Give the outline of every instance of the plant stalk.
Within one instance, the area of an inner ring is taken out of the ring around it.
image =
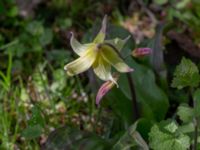
[[[198,119],[196,116],[194,119],[195,132],[194,130],[194,141],[193,150],[198,150],[197,145],[198,145],[197,141],[198,143],[197,139],[198,141]]]
[[[135,89],[134,87],[134,83],[131,76],[131,73],[127,73],[127,77],[130,90],[132,99],[133,107],[133,112],[134,120],[135,122],[138,118],[139,120],[139,111],[136,99]],[[106,45],[110,47],[117,53],[120,58],[124,60],[124,59],[120,53],[117,49],[116,47],[109,43],[102,43],[98,45],[98,48],[102,48],[100,47]]]
[[[198,145],[197,147],[198,143],[198,128],[199,122],[198,117],[194,117],[194,122],[193,120],[195,129],[194,132],[194,141],[193,150],[198,150]],[[193,101],[193,107],[195,108],[196,107],[196,103],[194,99]]]
[[[131,94],[133,106],[133,111],[134,115],[133,113],[134,117],[134,121],[136,121],[139,117],[140,116],[139,113],[138,105],[136,100],[136,96],[135,92],[134,83],[131,76],[131,73],[127,73],[127,77],[128,81]]]

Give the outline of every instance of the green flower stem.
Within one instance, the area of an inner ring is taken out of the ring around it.
[[[131,92],[132,101],[133,105],[133,109],[134,113],[133,111],[134,115],[133,113],[134,117],[134,121],[136,121],[139,117],[140,116],[139,113],[138,105],[136,99],[135,89],[133,79],[132,81],[131,73],[127,73],[127,78],[129,83],[129,87]]]
[[[198,145],[197,147],[198,143],[198,121],[199,123],[198,117],[195,116],[193,119],[194,129],[195,127],[194,132],[193,138],[194,138],[193,150],[198,150]],[[192,93],[194,93],[194,88],[191,87],[189,90],[189,91],[191,95],[191,97],[192,97]],[[196,100],[195,102],[194,98],[192,98],[193,100],[193,107],[194,109],[198,106],[196,106]]]
[[[198,142],[197,144],[198,136],[198,119],[196,116],[194,119],[195,132],[194,130],[194,144],[193,149],[195,150],[199,149],[197,147]]]
[[[140,116],[139,113],[138,105],[136,99],[135,88],[133,80],[132,81],[131,73],[127,73],[127,79],[129,84],[129,88],[131,92],[132,101],[133,105],[133,111],[134,121],[136,121],[139,117]],[[120,58],[124,60],[124,59],[120,53],[117,49],[117,48],[112,45],[113,44],[107,43],[102,43],[99,45],[105,45],[109,46],[118,54]]]
[[[194,117],[194,122],[193,120],[195,129],[194,132],[194,141],[193,150],[197,150],[198,149],[197,144],[198,146],[198,128],[199,122],[198,117]],[[196,103],[194,99],[193,101],[193,107],[195,108],[196,107]]]

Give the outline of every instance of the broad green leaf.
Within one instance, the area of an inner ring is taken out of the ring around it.
[[[55,93],[56,92],[58,93],[63,90],[66,85],[66,77],[65,73],[63,69],[56,69],[58,70],[54,70],[53,75],[54,80],[53,81],[50,87],[51,91]]]
[[[164,25],[163,24],[159,24],[156,29],[156,34],[154,38],[153,38],[151,42],[149,42],[148,47],[152,48],[153,50],[151,54],[150,55],[150,61],[151,65],[156,72],[160,75],[162,75],[162,72],[166,72],[166,68],[165,68],[163,55],[162,42],[161,44],[162,40],[162,34]]]
[[[15,6],[11,7],[7,12],[7,15],[10,17],[16,17],[18,14],[19,10],[17,6]]]
[[[112,150],[128,150],[133,147],[138,146],[142,149],[145,150],[149,150],[148,146],[141,136],[139,132],[137,130],[136,132],[137,123],[138,122],[134,123],[132,126],[131,125],[128,129],[116,143],[113,147]]]
[[[167,90],[168,89],[167,76],[167,70],[165,66],[164,59],[164,54],[162,42],[162,36],[163,32],[164,24],[161,23],[157,25],[156,29],[156,33],[153,39],[152,39],[148,42],[147,47],[153,48],[152,49],[152,53],[150,53],[149,57],[150,61],[150,65],[151,65],[153,69],[159,77],[158,80],[159,80],[161,85],[163,89]]]
[[[177,66],[175,71],[174,76],[172,83],[172,87],[174,87],[180,89],[181,89],[188,86],[193,87],[195,87],[199,85],[200,78],[199,71],[197,67],[191,60],[184,58],[182,58],[181,63]]]
[[[59,27],[63,30],[65,30],[70,27],[72,26],[72,24],[73,20],[70,18],[56,18],[56,22]]]
[[[6,13],[6,9],[4,5],[6,5],[2,2],[4,1],[0,1],[0,14],[5,14]]]
[[[79,130],[74,128],[68,127],[62,127],[57,129],[51,133],[50,134],[44,146],[44,149],[47,150],[67,150],[65,149],[74,150],[79,150],[77,149],[86,150],[103,150],[110,149],[111,147],[111,145],[103,139],[98,136],[97,135],[82,131]]]
[[[22,136],[29,139],[33,139],[39,137],[42,133],[43,131],[41,130],[43,130],[41,126],[39,125],[36,125],[32,126],[28,126],[24,131],[23,129]]]
[[[152,70],[148,68],[143,65],[137,63],[132,59],[131,58],[127,61],[129,66],[135,70],[135,71],[131,73],[132,78],[134,82],[136,94],[136,97],[140,107],[140,111],[143,117],[149,119],[157,120],[158,121],[163,119],[164,118],[167,111],[169,105],[168,102],[168,98],[161,88],[157,85],[155,80],[155,76]],[[120,88],[129,99],[131,99],[131,94],[129,88],[129,84],[126,75],[121,75],[119,82],[119,86]]]
[[[32,115],[29,121],[28,122],[28,127],[22,132],[22,136],[26,137],[24,138],[33,139],[38,137],[43,133],[43,129],[45,125],[45,122],[40,110],[39,109],[37,106],[34,106],[32,109]]]
[[[28,125],[30,126],[41,125],[39,126],[43,127],[45,126],[45,122],[44,118],[41,113],[41,110],[37,107],[39,106],[34,106],[32,109],[32,115],[29,121],[28,120]]]
[[[41,35],[43,32],[44,34],[44,28],[42,24],[42,22],[38,21],[33,21],[29,23],[26,27],[26,31],[30,33],[30,34],[34,36]]]
[[[182,121],[186,123],[187,122],[193,121],[192,120],[194,116],[194,109],[190,107],[187,105],[180,105],[178,108],[178,112],[177,113],[179,117]]]
[[[178,128],[177,124],[173,121],[171,122],[164,127],[164,129],[165,129],[172,133],[176,133],[175,132]]]
[[[152,128],[150,133],[149,134],[150,147],[154,150],[185,150],[189,149],[190,145],[190,140],[189,136],[185,135],[181,133],[173,133],[161,131],[161,130],[158,125],[154,125]]]
[[[180,9],[184,8],[188,5],[191,0],[182,0],[178,2],[175,7],[178,9]]]
[[[200,117],[200,89],[197,89],[194,93],[193,97],[194,105],[194,110],[195,116]]]
[[[167,0],[153,0],[154,2],[155,3],[159,5],[162,5],[167,3],[169,1]]]
[[[177,131],[177,132],[186,133],[190,133],[194,132],[195,126],[194,128],[194,124],[195,123],[191,122],[190,123],[179,126],[179,127]]]
[[[132,113],[134,113],[132,105],[132,101],[129,100],[119,88],[114,88],[108,93],[107,98],[107,99],[111,105],[111,106],[113,110],[117,115],[117,117],[118,115],[125,126],[126,127],[130,126],[133,122],[134,118],[134,114]],[[103,100],[102,102],[104,102]]]
[[[45,28],[43,33],[39,38],[40,44],[43,46],[45,46],[51,43],[53,38],[53,34],[51,29],[49,28]]]

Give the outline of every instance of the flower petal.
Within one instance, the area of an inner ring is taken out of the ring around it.
[[[103,58],[112,65],[120,72],[130,72],[134,70],[131,68],[126,64],[124,62],[117,53],[111,46],[106,45],[102,45],[102,50],[101,50]]]
[[[126,42],[130,39],[131,36],[129,36],[124,39],[117,38],[110,40],[106,40],[105,42],[110,44],[114,46],[118,51],[122,51],[121,50],[124,46]]]
[[[83,55],[74,61],[66,65],[65,65],[64,69],[66,70],[68,75],[71,76],[81,73],[87,70],[91,67],[94,62],[96,58],[96,53],[92,48],[88,50],[83,54]]]
[[[105,15],[103,19],[101,28],[99,32],[95,38],[93,42],[96,43],[102,43],[104,41],[106,34],[106,29],[107,19],[107,15]]]
[[[102,98],[115,84],[115,83],[111,81],[108,81],[104,83],[100,88],[97,94],[96,99],[96,103],[98,106]]]
[[[104,60],[100,54],[98,54],[98,56],[95,61],[93,65],[93,68],[95,73],[100,79],[105,81],[110,80],[112,79],[111,70],[111,66],[108,62]]]
[[[75,39],[73,32],[71,32],[71,37],[70,42],[71,46],[75,53],[79,55],[80,56],[88,49],[93,45],[95,44],[90,43],[92,44],[82,44],[79,42],[77,42],[79,41]]]

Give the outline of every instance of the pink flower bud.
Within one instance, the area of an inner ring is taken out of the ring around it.
[[[98,106],[100,102],[103,97],[104,96],[112,89],[114,85],[117,85],[118,86],[116,82],[118,80],[119,76],[118,74],[114,74],[114,76],[113,80],[109,80],[102,84],[102,85],[98,91],[96,98],[96,103]]]
[[[152,51],[152,49],[150,48],[136,48],[132,53],[133,56],[136,57],[140,57],[150,54]]]

